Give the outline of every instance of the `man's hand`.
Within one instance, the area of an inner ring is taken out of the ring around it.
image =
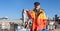
[[[23,9],[27,12],[31,10],[28,9]]]
[[[28,9],[24,9],[24,11],[26,14],[29,10]]]
[[[27,13],[29,10],[26,10]]]

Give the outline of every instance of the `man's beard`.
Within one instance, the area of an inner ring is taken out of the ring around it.
[[[39,10],[41,8],[36,8],[36,10]]]

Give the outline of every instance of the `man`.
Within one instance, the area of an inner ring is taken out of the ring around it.
[[[46,21],[46,16],[43,9],[40,8],[40,3],[39,2],[35,2],[34,4],[34,8],[35,7],[33,11],[31,12],[27,10],[26,12],[27,12],[29,18],[33,20],[32,23],[32,31],[47,31],[45,30],[46,28],[46,23],[47,19]]]

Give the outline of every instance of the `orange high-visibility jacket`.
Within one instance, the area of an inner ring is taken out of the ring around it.
[[[32,12],[28,11],[27,12],[29,18],[33,20],[32,23],[32,31],[36,30],[34,29],[39,30],[46,29],[46,22],[47,22],[45,13],[44,12],[41,8],[40,11],[40,13],[38,17],[37,18],[36,14],[37,16],[35,8]]]

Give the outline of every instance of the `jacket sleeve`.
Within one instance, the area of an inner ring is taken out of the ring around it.
[[[45,27],[47,24],[47,18],[44,12],[44,18],[43,16],[44,20],[43,18],[44,22]]]
[[[43,14],[43,19],[45,26],[47,22],[47,18],[44,11],[42,10],[39,12]]]

